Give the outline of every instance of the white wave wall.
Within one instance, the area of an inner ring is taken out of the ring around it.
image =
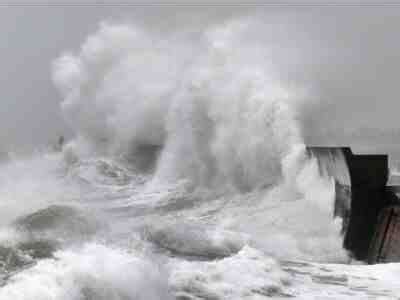
[[[98,30],[85,41],[78,53],[63,55],[54,62],[54,81],[64,97],[62,108],[66,118],[75,130],[77,137],[67,148],[78,155],[98,153],[111,156],[132,155],[142,146],[154,145],[162,147],[151,184],[155,186],[183,181],[190,187],[217,191],[244,192],[265,190],[256,195],[262,204],[255,206],[255,213],[239,206],[240,213],[234,218],[242,230],[264,240],[269,236],[270,245],[279,244],[277,252],[287,251],[289,257],[316,257],[323,261],[332,248],[342,258],[340,228],[333,220],[334,185],[330,178],[320,178],[317,161],[306,159],[305,148],[297,119],[297,113],[305,103],[303,95],[299,96],[280,76],[279,69],[269,55],[269,50],[277,45],[260,42],[255,32],[262,29],[245,20],[236,20],[217,26],[206,27],[202,32],[163,35],[132,25],[101,24]],[[269,208],[271,203],[276,203],[276,210]],[[232,218],[227,210],[225,219]],[[265,34],[271,34],[274,30],[267,30]],[[297,249],[293,256],[290,249]]]
[[[247,40],[248,33],[255,30],[249,22],[232,21],[220,26],[206,29],[199,34],[161,36],[133,25],[101,24],[99,30],[87,39],[77,54],[66,53],[54,62],[53,74],[54,81],[64,97],[62,108],[67,119],[81,141],[86,141],[86,151],[93,149],[110,154],[130,153],[142,145],[157,145],[163,147],[155,178],[160,181],[169,182],[184,179],[188,180],[195,186],[224,186],[247,190],[276,182],[282,172],[282,161],[296,148],[303,145],[294,110],[296,98],[281,82],[266,54],[268,45],[258,44],[256,40]]]

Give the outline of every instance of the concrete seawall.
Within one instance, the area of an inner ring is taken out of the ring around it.
[[[388,207],[398,205],[398,195],[400,195],[400,187],[388,187],[387,183],[389,175],[388,155],[360,155],[354,154],[349,147],[308,147],[307,150],[310,156],[317,159],[321,175],[333,177],[335,181],[336,196],[334,213],[343,219],[343,233],[344,237],[343,244],[344,248],[348,250],[354,258],[372,263],[383,261],[382,255],[378,253],[382,247],[376,246],[387,240],[400,236],[400,221],[398,233],[392,230],[392,235],[387,235],[386,227],[380,224],[385,220],[385,214],[389,213]],[[396,251],[399,255],[395,254],[390,257],[390,261],[400,261],[400,251]],[[386,253],[395,253],[393,250]]]

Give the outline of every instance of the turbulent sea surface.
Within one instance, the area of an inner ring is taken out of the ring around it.
[[[50,300],[250,299],[289,298],[314,299],[398,299],[400,288],[397,282],[400,266],[393,264],[370,266],[349,264],[348,254],[342,249],[341,219],[333,219],[334,181],[320,172],[316,160],[308,158],[297,119],[297,111],[304,101],[283,84],[249,32],[251,24],[232,22],[194,35],[161,38],[156,34],[131,25],[103,24],[82,46],[78,53],[64,55],[54,62],[53,77],[64,99],[61,107],[76,136],[59,152],[45,151],[28,156],[12,155],[0,165],[0,300]]]

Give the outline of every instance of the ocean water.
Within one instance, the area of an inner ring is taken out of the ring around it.
[[[64,99],[61,108],[75,135],[60,152],[43,151],[27,156],[12,154],[0,164],[0,299],[54,300],[203,299],[395,299],[400,289],[396,279],[400,267],[396,264],[373,266],[350,264],[348,254],[342,249],[341,220],[333,217],[335,186],[333,178],[320,172],[321,161],[307,155],[297,116],[304,100],[280,80],[279,74],[262,50],[266,50],[248,35],[250,25],[235,21],[208,29],[193,36],[172,36],[162,39],[155,33],[133,25],[104,24],[83,43],[79,51],[63,55],[52,64],[54,81]]]

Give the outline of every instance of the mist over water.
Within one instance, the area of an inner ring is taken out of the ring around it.
[[[145,27],[131,24],[102,23],[97,32],[89,36],[78,51],[61,55],[53,64],[53,79],[63,98],[61,110],[76,134],[61,152],[39,153],[27,158],[13,158],[3,163],[0,172],[1,207],[0,257],[7,257],[1,262],[3,286],[0,290],[0,299],[260,299],[266,297],[296,295],[293,276],[281,267],[281,263],[294,260],[327,263],[345,263],[348,256],[342,248],[341,221],[333,218],[335,187],[333,179],[321,173],[317,160],[307,155],[299,119],[305,107],[315,102],[307,100],[303,89],[288,82],[270,53],[276,45],[256,38],[261,24],[244,18],[208,26],[199,32],[175,32],[162,35]]]

